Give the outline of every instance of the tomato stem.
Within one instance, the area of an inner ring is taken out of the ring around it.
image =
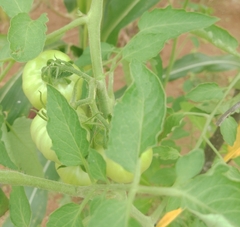
[[[6,77],[10,69],[11,69],[15,62],[14,60],[9,60],[8,64],[7,65],[3,70],[0,75],[0,82]]]
[[[57,39],[62,35],[67,32],[67,31],[79,26],[80,25],[86,24],[87,20],[87,16],[85,15],[81,16],[81,17],[76,19],[65,26],[47,35],[45,44],[48,45],[56,41],[56,39]]]
[[[64,183],[43,178],[29,175],[17,171],[7,170],[0,170],[0,180],[1,184],[6,184],[14,186],[25,186],[34,187],[45,190],[57,192],[72,196],[76,196],[84,198],[90,193],[88,192],[92,190],[95,192],[94,196],[103,194],[101,192],[107,190],[110,195],[114,195],[120,191],[129,191],[132,185],[128,184],[113,184],[109,185],[101,184],[96,184],[88,186],[76,186]],[[147,194],[159,196],[166,196],[183,197],[191,199],[185,192],[179,189],[170,187],[154,187],[144,186],[138,185],[138,194]]]
[[[111,109],[109,104],[110,99],[107,92],[106,86],[105,79],[103,76],[103,70],[102,59],[101,50],[100,35],[101,25],[103,6],[103,0],[93,0],[88,14],[88,19],[87,23],[88,27],[89,42],[91,58],[92,62],[93,75],[94,77],[97,81],[97,94],[99,105],[100,111],[102,111],[104,118],[108,118],[111,112]]]

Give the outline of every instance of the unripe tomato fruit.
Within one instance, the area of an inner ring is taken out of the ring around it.
[[[46,159],[56,162],[60,163],[55,152],[51,149],[52,145],[52,141],[48,134],[46,127],[47,126],[47,122],[38,115],[36,115],[32,121],[31,124],[30,129],[31,137],[39,151],[43,154]],[[39,112],[43,111],[43,109],[42,108]]]
[[[106,156],[103,149],[97,151],[102,155],[105,160],[106,164],[106,169],[107,177],[108,177],[112,180],[118,183],[128,183],[132,182],[134,178],[134,174],[129,172],[122,167],[122,166],[110,159],[106,157]],[[151,164],[153,155],[153,153],[152,149],[149,149],[147,150],[141,154],[140,158],[141,166],[141,174],[146,170],[148,169]]]
[[[71,60],[69,56],[64,53],[60,51],[54,50],[48,50],[43,52],[38,56],[27,63],[24,68],[22,78],[22,87],[24,92],[26,96],[29,100],[32,105],[38,110],[44,107],[43,104],[46,104],[47,94],[47,83],[42,78],[42,68],[46,66],[49,59],[59,59],[67,62]],[[52,85],[69,101],[71,100],[75,83],[79,80],[78,85],[81,89],[83,80],[78,76],[73,74],[65,78],[56,78],[52,79]],[[81,94],[81,90],[79,88],[78,93],[76,98],[80,98]],[[42,98],[42,103],[40,98],[40,97]]]
[[[66,183],[79,186],[87,186],[91,184],[91,181],[89,176],[86,172],[82,170],[80,166],[74,166],[60,167],[61,165],[56,163],[55,165],[57,172],[64,183]]]

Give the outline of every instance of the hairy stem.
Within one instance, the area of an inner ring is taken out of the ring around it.
[[[79,26],[80,25],[86,24],[87,22],[87,16],[83,16],[73,21],[57,30],[47,35],[46,42],[46,44],[50,44],[55,41],[58,37],[66,33],[67,31]]]
[[[128,190],[129,186],[130,185],[121,185],[113,184],[110,186],[106,185],[94,184],[90,186],[76,186],[46,179],[34,176],[27,175],[20,172],[7,170],[0,170],[0,184],[7,184],[13,186],[25,186],[34,187],[45,190],[61,193],[72,196],[80,197],[84,198],[89,195],[90,190],[95,192],[93,196],[93,197],[97,195],[101,195],[102,192],[109,188],[110,192],[109,190],[110,195],[115,193],[113,192],[116,191],[124,191]]]
[[[99,103],[100,110],[103,114],[104,118],[108,117],[110,113],[109,99],[106,87],[105,79],[103,76],[103,72],[102,57],[101,52],[100,33],[102,16],[103,6],[103,0],[93,0],[88,15],[88,29],[89,41],[90,51],[92,63],[93,75],[96,80],[97,78],[97,95]]]
[[[8,170],[0,170],[0,184],[7,184],[13,186],[25,186],[34,187],[45,190],[66,194],[67,195],[80,197],[84,198],[89,195],[89,191],[94,191],[94,196],[101,195],[103,191],[107,191],[109,195],[113,195],[121,191],[129,191],[132,185],[126,184],[112,184],[108,185],[100,184],[95,184],[88,186],[76,186],[60,182],[54,181],[39,177],[28,175],[20,172]],[[137,191],[140,194],[150,194],[158,196],[178,196],[176,197],[187,196],[181,190],[173,188],[167,187],[153,187],[143,186],[139,185]]]

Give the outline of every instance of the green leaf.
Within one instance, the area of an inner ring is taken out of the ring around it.
[[[214,41],[214,43],[221,43],[229,48],[236,49],[238,47],[238,43],[237,39],[233,37],[233,36],[229,34],[229,32],[224,29],[219,27],[215,25],[213,25],[209,27],[204,29],[204,30],[208,32],[210,38],[211,36]]]
[[[208,56],[204,54],[200,53],[192,53],[184,56],[176,61],[175,62],[173,66],[172,70],[170,74],[170,80],[175,80],[179,78],[184,77],[190,73],[190,72],[196,74],[200,73],[204,71],[211,72],[216,72],[232,70],[240,68],[240,65],[239,58],[232,55],[212,56]],[[167,69],[164,69],[164,72],[163,77],[164,77]]]
[[[96,207],[99,209],[95,209],[93,213],[89,222],[88,227],[97,227],[95,226],[107,227],[111,226],[112,227],[127,227],[127,220],[128,216],[126,213],[126,202],[124,201],[119,201],[114,199],[110,199],[108,200],[103,201]]]
[[[5,144],[7,152],[8,152],[9,156],[13,162],[18,168],[20,170],[21,170],[27,174],[41,177],[43,176],[43,172],[42,167],[39,161],[37,156],[36,147],[31,138],[30,132],[30,128],[31,120],[24,117],[20,117],[22,118],[17,118],[14,122],[9,132],[5,132],[3,135],[3,140]]]
[[[186,98],[195,102],[201,102],[209,100],[215,100],[213,99],[220,100],[222,99],[224,95],[222,89],[215,83],[202,83],[190,91],[186,96]]]
[[[227,178],[231,180],[231,181],[240,182],[240,170],[232,166],[229,166],[229,171],[224,174]]]
[[[133,83],[126,91],[122,98],[116,104],[113,111],[113,115],[110,128],[108,146],[106,154],[109,158],[118,163],[130,172],[134,173],[138,157],[143,152],[148,148],[154,146],[157,142],[156,137],[160,133],[165,115],[165,94],[159,79],[152,72],[139,62],[133,61],[130,65],[131,74],[133,78]]]
[[[167,117],[164,123],[163,132],[160,134],[159,139],[160,140],[164,139],[165,138],[178,127],[180,126],[182,121],[184,117],[185,116],[181,113],[174,113]]]
[[[1,156],[0,160],[0,164],[4,166],[9,168],[10,169],[16,170],[17,168],[10,158],[8,154],[4,143],[3,138],[6,135],[3,135],[3,133],[7,134],[7,130],[6,127],[4,123],[4,117],[0,111],[0,158]]]
[[[149,178],[150,182],[153,184],[164,186],[172,186],[173,184],[176,180],[176,172],[175,168],[160,168]]]
[[[28,116],[31,106],[30,102],[28,100],[23,92],[22,87],[22,80],[21,73],[17,75],[12,77],[11,78],[0,90],[0,100],[2,107],[3,111],[8,114],[6,120],[9,124],[13,124],[14,120],[20,117],[24,116]]]
[[[9,208],[9,201],[7,197],[1,188],[0,189],[0,217],[4,215]]]
[[[239,57],[240,55],[236,49],[238,46],[238,42],[233,36],[229,34],[229,32],[215,25],[213,25],[211,26],[201,30],[193,31],[194,32],[192,33],[205,39],[220,49],[234,55]]]
[[[154,198],[150,198],[138,197],[140,198],[135,198],[133,205],[141,212],[144,214],[148,213],[149,209],[151,208],[154,201]]]
[[[11,220],[16,227],[29,227],[31,218],[31,211],[30,206],[23,187],[19,186],[14,186],[12,189],[10,197],[10,216]]]
[[[197,127],[195,128],[198,129],[201,131],[202,131],[206,122],[206,118],[205,118],[201,116],[200,117],[195,115],[190,115],[189,117],[188,115],[189,120],[190,120],[192,125]],[[198,110],[195,111],[198,112]]]
[[[223,136],[224,141],[232,147],[236,139],[238,123],[236,121],[233,117],[228,117],[221,123],[220,128],[221,133]]]
[[[130,61],[134,59],[141,61],[146,61],[150,59],[155,57],[160,51],[163,48],[164,44],[168,39],[166,34],[156,33],[158,34],[150,33],[140,33],[140,32],[132,38],[124,48],[123,51],[123,58]]]
[[[126,1],[116,0],[106,0],[105,3],[103,19],[102,28],[102,40],[106,41],[111,44],[116,45],[117,40],[119,31],[124,27],[139,17],[146,11],[159,2],[159,0],[147,0],[149,1],[141,0],[137,0],[139,1],[133,0]]]
[[[130,218],[129,220],[128,227],[142,227],[142,226],[138,221],[133,218]]]
[[[193,150],[187,154],[177,160],[176,167],[177,181],[181,183],[186,181],[192,178],[202,171],[200,170],[202,170],[204,163],[204,154],[203,150],[199,149],[195,149],[197,150]]]
[[[101,154],[100,154],[96,151],[92,149],[91,149],[88,156],[89,172],[90,175],[95,179],[99,180],[106,181],[106,164]]]
[[[100,205],[103,203],[101,202],[103,202],[107,199],[103,196],[105,195],[99,195],[101,196],[97,196],[93,198],[94,199],[90,201],[90,214],[92,214],[98,210]]]
[[[143,184],[150,185],[148,184],[167,186],[171,186],[174,182],[176,179],[176,174],[175,167],[173,167],[174,164],[175,166],[176,160],[162,160],[158,158],[154,157],[156,156],[154,154],[153,159],[151,165],[141,176],[141,183]],[[169,168],[165,168],[163,167],[170,166],[172,167]],[[162,168],[158,168],[161,166]]]
[[[53,148],[62,164],[68,166],[75,166],[83,164],[83,159],[87,156],[89,148],[89,143],[87,139],[87,133],[86,129],[82,127],[79,121],[78,116],[76,112],[69,104],[66,99],[62,96],[60,92],[53,87],[48,84],[47,91],[47,114],[48,118],[47,129],[49,135],[52,140]]]
[[[33,0],[10,0],[6,1],[2,0],[0,1],[0,5],[9,17],[13,17],[19,13],[28,13],[30,11],[32,4]]]
[[[193,210],[193,213],[206,223],[208,227],[233,227],[235,226],[231,224],[231,222],[226,219],[226,218],[219,214],[202,214],[198,212],[194,212]]]
[[[165,160],[170,160],[168,159],[173,160],[178,159],[180,156],[179,151],[176,149],[172,147],[166,146],[157,146],[159,147],[154,147],[153,150],[154,154],[157,154],[160,159]]]
[[[123,57],[128,60],[137,59],[141,61],[145,61],[154,57],[160,52],[164,45],[167,40],[175,38],[184,33],[198,29],[204,28],[210,26],[218,20],[217,18],[207,16],[199,13],[187,12],[183,10],[173,9],[170,7],[163,9],[156,9],[150,12],[145,12],[141,18],[138,25],[140,30],[128,44],[124,47],[123,52]]]
[[[10,27],[8,33],[8,39],[10,43],[11,55],[16,61],[22,62],[26,62],[38,56],[43,49],[45,43],[46,37],[46,29],[47,31],[46,23],[48,20],[47,15],[43,14],[36,20],[31,20],[28,14],[24,13],[20,13],[12,18]]]
[[[70,203],[64,205],[58,209],[56,210],[51,214],[47,223],[47,227],[60,227],[58,226],[65,227],[83,227],[83,225],[80,214],[81,210],[79,205],[74,203]]]
[[[227,170],[227,166],[220,166],[222,165],[216,167],[213,174],[206,176],[200,176],[184,187],[186,191],[190,186],[191,183],[191,188],[189,194],[193,198],[195,197],[199,202],[199,206],[195,203],[191,204],[190,200],[186,202],[187,208],[193,210],[200,211],[200,209],[207,210],[209,211],[206,213],[215,214],[221,216],[223,220],[226,219],[231,225],[229,226],[238,226],[240,222],[240,217],[239,215],[240,211],[239,190],[240,186],[240,182],[234,182],[230,180],[223,176],[223,173]],[[203,209],[203,202],[205,207]]]
[[[239,226],[240,220],[240,205],[239,194],[240,182],[234,182],[229,179],[224,175],[228,170],[229,166],[219,163],[213,167],[212,171],[204,175],[200,175],[189,182],[180,189],[182,191],[181,206],[186,208],[194,213],[197,212],[205,216],[198,216],[207,224],[212,222],[209,221],[213,221],[211,215],[218,215],[218,219],[229,225],[225,226],[235,227]],[[209,224],[208,226],[214,226]]]

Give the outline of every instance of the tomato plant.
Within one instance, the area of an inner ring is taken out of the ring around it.
[[[215,11],[223,4],[225,14],[230,4],[237,10],[238,1],[228,1],[227,8],[221,1],[208,3],[189,0],[179,1],[139,0],[135,1],[107,0],[35,1],[0,1],[0,16],[2,31],[8,31],[0,35],[0,58],[1,64],[0,83],[0,211],[2,227],[23,226],[61,226],[66,223],[70,226],[90,227],[101,226],[130,227],[178,227],[189,226],[213,227],[238,226],[240,222],[239,207],[240,172],[239,145],[239,103],[240,57],[238,40],[232,22],[228,32],[223,28],[225,19]],[[51,205],[58,208],[53,211],[47,208]],[[57,21],[58,29],[50,27]],[[53,201],[49,199],[49,191],[52,198],[61,198]],[[38,113],[33,117],[32,106]]]
[[[48,61],[52,59],[58,59],[66,61],[71,61],[70,57],[64,53],[56,50],[48,50],[43,52],[35,58],[27,62],[24,68],[22,78],[23,82],[22,87],[23,85],[23,90],[25,94],[31,103],[35,108],[40,109],[44,107],[43,105],[46,104],[47,96],[47,88],[46,84],[49,83],[58,89],[69,102],[73,95],[74,87],[79,79],[79,77],[73,74],[66,77],[59,76],[57,71],[49,72],[47,69],[43,70],[47,65]],[[81,91],[82,79],[78,84],[79,88],[77,92],[78,99],[81,95]]]

